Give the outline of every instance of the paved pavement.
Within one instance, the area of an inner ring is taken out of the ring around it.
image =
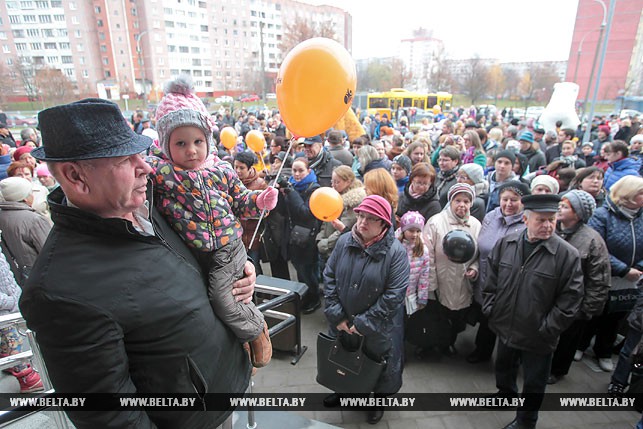
[[[473,342],[476,328],[469,327],[459,337],[456,346],[459,355],[450,358],[419,360],[414,356],[412,347],[407,347],[407,357],[401,393],[442,392],[491,393],[496,390],[492,363],[468,364],[463,358],[474,349]],[[406,412],[386,411],[381,422],[373,426],[366,423],[366,413],[361,411],[332,409],[327,411],[299,412],[300,416],[330,425],[349,429],[382,428],[400,429],[415,428],[494,429],[501,428],[512,420],[515,411],[424,412],[420,411]],[[256,392],[324,393],[329,391],[316,383],[316,337],[318,332],[327,330],[322,310],[318,310],[314,314],[302,316],[302,343],[309,348],[296,365],[291,365],[291,354],[276,351],[269,366],[259,370],[254,379]],[[594,429],[631,429],[641,416],[634,411],[593,411],[589,412],[541,412],[537,428]],[[601,371],[590,357],[586,356],[583,361],[573,364],[569,375],[557,384],[548,387],[548,393],[583,392],[601,393],[606,391],[610,375]],[[288,417],[283,413],[271,416],[261,413],[257,416],[258,428],[275,427],[282,429],[309,426],[297,416]],[[17,423],[11,428],[54,428],[46,416],[41,415]],[[17,384],[14,378],[4,375],[0,377],[0,392],[18,392]],[[245,416],[237,416],[235,428],[241,427]],[[323,424],[315,427],[328,427]],[[262,425],[262,416],[266,424]]]

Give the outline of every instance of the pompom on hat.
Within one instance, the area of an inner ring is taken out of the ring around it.
[[[204,133],[209,147],[213,146],[213,139],[212,134],[215,125],[214,121],[199,97],[195,95],[191,77],[188,75],[182,75],[167,83],[164,88],[165,95],[160,102],[156,110],[156,126],[159,137],[159,145],[162,151],[170,158],[169,143],[170,136],[174,129],[184,126],[194,126],[202,130]]]
[[[402,233],[411,228],[416,228],[422,230],[425,223],[425,219],[419,212],[415,211],[409,211],[402,216],[400,220],[400,226]]]
[[[391,215],[392,210],[390,203],[382,197],[378,195],[369,195],[361,202],[359,206],[354,209],[354,212],[358,213],[363,212],[368,213],[380,219],[389,226],[392,226]]]

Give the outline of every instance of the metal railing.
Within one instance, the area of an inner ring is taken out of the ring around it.
[[[13,313],[0,316],[0,328],[15,326],[18,334],[26,337],[30,350],[0,358],[0,369],[8,369],[22,362],[31,361],[33,369],[39,374],[45,390],[38,396],[48,396],[54,393],[54,391],[33,332],[27,329],[23,329],[25,322],[20,313]],[[40,408],[42,409],[26,411],[19,408],[0,410],[0,427],[6,427],[20,420],[42,411],[47,410],[47,407]],[[57,410],[49,410],[56,428],[61,429],[70,429],[66,417],[63,411]]]

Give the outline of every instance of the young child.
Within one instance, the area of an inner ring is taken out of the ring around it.
[[[418,211],[409,211],[402,216],[400,220],[400,228],[396,231],[396,235],[406,250],[410,265],[410,276],[405,301],[406,314],[409,316],[426,306],[428,299],[429,273],[429,254],[427,246],[423,243],[422,232],[425,222],[424,218]]]
[[[157,127],[160,148],[153,148],[153,156],[148,161],[155,170],[154,175],[156,204],[168,222],[194,252],[200,262],[208,267],[209,282],[208,296],[213,309],[219,318],[230,327],[240,340],[249,344],[244,346],[249,351],[254,368],[265,366],[271,358],[272,350],[267,328],[262,313],[253,305],[236,302],[231,292],[232,283],[243,276],[243,270],[247,257],[241,237],[243,232],[238,218],[258,217],[260,209],[272,210],[277,203],[278,193],[274,188],[251,192],[244,187],[231,165],[208,153],[211,146],[214,122],[201,100],[193,92],[190,78],[182,76],[166,85],[165,95],[157,107]]]

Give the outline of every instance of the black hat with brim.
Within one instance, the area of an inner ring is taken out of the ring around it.
[[[152,140],[148,137],[136,134],[127,123],[116,103],[96,98],[89,98],[75,102],[46,109],[38,113],[39,128],[41,132],[43,145],[33,150],[30,154],[38,160],[47,161],[71,161],[128,156],[143,152],[151,146]]]
[[[524,196],[521,200],[524,206],[524,210],[528,210],[536,212],[557,212],[559,203],[561,201],[561,197],[556,194],[533,194]]]

